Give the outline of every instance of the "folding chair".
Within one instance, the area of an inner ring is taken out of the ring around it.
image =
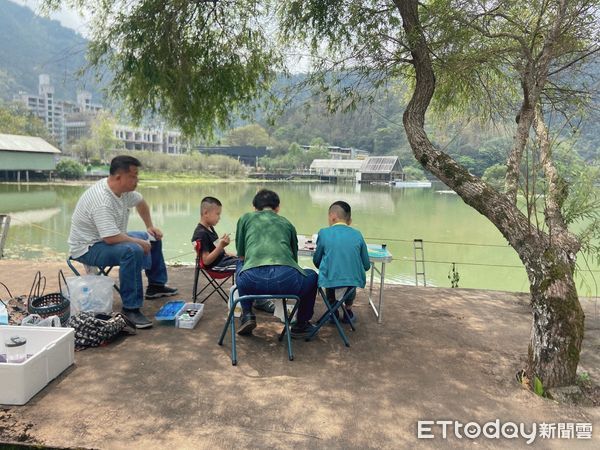
[[[235,271],[224,271],[226,272],[215,271],[207,268],[203,262],[202,255],[201,240],[194,241],[194,245],[196,252],[196,258],[193,289],[192,302],[197,303],[197,299],[205,290],[212,288],[208,294],[198,303],[203,303],[215,292],[219,294],[223,301],[227,304],[228,300],[228,295],[222,287],[225,283],[225,282],[231,278],[233,284]],[[206,286],[199,291],[197,289],[201,272],[208,282]]]
[[[346,347],[350,347],[349,341],[340,323],[337,312],[340,308],[342,311],[342,317],[347,317],[347,312],[345,306],[345,301],[355,293],[356,289],[355,287],[344,287],[336,289],[336,303],[330,304],[327,298],[325,291],[319,286],[318,291],[326,306],[327,310],[319,319],[315,324],[315,328],[311,334],[306,339],[307,341],[313,339],[321,327],[331,319],[334,323],[340,336]],[[351,321],[350,324],[352,331],[356,330]],[[344,292],[341,296],[338,296],[338,291]]]
[[[85,264],[70,257],[66,261],[69,267],[75,276],[82,276],[73,264],[73,260],[79,262],[86,268],[86,272],[89,272],[89,268],[94,266],[88,266]],[[101,267],[99,266],[96,274],[99,275],[109,276],[109,274],[115,266],[107,266]],[[120,289],[115,282],[114,288],[120,296]]]
[[[283,304],[283,310],[285,326],[279,337],[280,342],[285,334],[287,337],[287,341],[288,357],[291,362],[294,358],[292,348],[291,335],[290,331],[291,325],[291,318],[295,313],[299,305],[300,301],[299,297],[295,295],[288,295],[284,294],[278,295],[248,295],[234,298],[234,293],[238,290],[235,286],[230,293],[229,300],[230,310],[219,340],[217,344],[223,346],[223,341],[228,329],[231,329],[232,344],[231,353],[232,365],[237,365],[236,333],[235,324],[234,311],[237,304],[243,301],[266,300],[281,300]],[[297,301],[291,313],[288,314],[286,301],[289,299]]]

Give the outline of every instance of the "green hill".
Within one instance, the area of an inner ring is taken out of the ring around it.
[[[29,8],[15,4],[8,0],[0,0],[0,99],[10,100],[17,91],[38,92],[38,75],[44,73],[49,74],[55,89],[55,96],[59,99],[74,100],[78,89],[85,89],[92,92],[95,102],[101,102],[102,98],[98,88],[89,76],[80,80],[75,72],[86,64],[85,56],[87,40],[72,30],[63,26],[57,21],[38,16]]]

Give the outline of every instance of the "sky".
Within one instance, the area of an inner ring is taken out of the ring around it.
[[[55,12],[50,15],[50,18],[57,20],[64,26],[70,28],[83,35],[84,37],[88,35],[88,28],[85,19],[80,16],[77,12],[71,9],[63,7],[60,11]],[[16,3],[28,7],[38,14],[40,14],[40,8],[41,0],[10,0]]]
[[[50,18],[57,20],[64,26],[72,29],[86,38],[89,38],[89,27],[87,26],[86,19],[73,9],[66,7],[62,7],[61,10],[51,13]],[[288,67],[292,73],[303,73],[308,71],[310,64],[309,59],[301,54],[288,55]],[[17,4],[25,6],[33,10],[36,14],[41,15],[40,10],[40,6],[43,0],[9,0]]]

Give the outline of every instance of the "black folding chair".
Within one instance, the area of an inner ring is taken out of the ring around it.
[[[247,295],[236,298],[233,297],[238,288],[236,286],[231,292],[228,300],[230,307],[229,313],[218,342],[218,345],[223,345],[223,341],[228,330],[230,327],[232,341],[231,354],[232,365],[237,365],[237,356],[236,339],[235,320],[234,316],[235,306],[239,303],[246,300],[250,301],[259,300],[281,300],[283,305],[284,322],[285,326],[278,338],[281,342],[286,335],[287,341],[288,358],[291,362],[294,358],[292,349],[291,332],[291,319],[296,312],[300,303],[299,297],[295,295],[280,294],[266,295]],[[287,305],[287,300],[295,300],[295,305],[291,312],[288,314]]]
[[[345,289],[342,296],[337,298],[333,304],[328,301],[326,294],[323,289],[319,286],[318,291],[326,306],[327,310],[319,319],[315,324],[315,328],[311,334],[306,339],[307,341],[313,339],[323,325],[331,320],[333,321],[341,338],[346,346],[350,347],[349,341],[340,323],[340,320],[337,313],[339,309],[342,311],[342,317],[348,317],[347,311],[345,307],[345,302],[355,294],[356,288],[354,287],[342,287],[336,289],[336,293],[340,290]],[[356,330],[352,322],[348,321],[353,332]]]
[[[227,305],[228,302],[228,295],[222,287],[230,278],[233,285],[235,271],[215,271],[207,268],[204,263],[202,257],[201,240],[194,241],[194,245],[196,252],[196,258],[193,289],[192,298],[192,302],[196,303],[204,303],[215,291]],[[198,292],[200,277],[200,273],[207,279],[207,284]],[[197,298],[204,292],[208,290],[208,294],[201,300],[197,302]]]
[[[73,260],[79,262],[85,266],[86,265],[70,257],[65,261],[75,276],[81,276],[80,272],[77,270],[73,264]],[[98,271],[97,275],[101,275],[108,276],[111,271],[115,266],[103,266],[105,267],[97,266]],[[120,294],[120,290],[116,283],[113,286],[116,291]]]

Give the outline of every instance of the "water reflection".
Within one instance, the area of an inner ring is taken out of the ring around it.
[[[342,199],[351,205],[354,211],[361,209],[370,209],[376,206],[378,210],[382,214],[394,214],[396,208],[390,190],[393,188],[370,186],[357,184],[355,185],[328,185],[315,185],[310,187],[309,194],[312,203],[327,209],[333,202]]]
[[[41,223],[49,221],[53,217],[61,212],[61,208],[47,208],[43,209],[33,210],[14,212],[10,212],[11,220],[11,227],[18,226],[24,226],[36,223]]]
[[[414,271],[412,239],[424,239],[427,278],[430,285],[449,286],[448,273],[452,262],[456,262],[460,277],[459,287],[528,291],[528,284],[525,272],[515,253],[489,221],[462,202],[458,195],[437,195],[433,189],[400,189],[381,186],[371,186],[286,183],[250,184],[237,182],[216,184],[185,184],[153,183],[140,185],[139,189],[150,205],[155,225],[163,229],[165,236],[164,246],[166,258],[171,262],[193,263],[194,256],[190,238],[199,219],[199,205],[202,198],[209,195],[219,198],[224,206],[221,221],[217,227],[219,233],[234,233],[238,217],[252,209],[252,198],[258,190],[264,187],[275,190],[281,196],[281,213],[293,223],[300,234],[310,235],[327,226],[327,208],[334,200],[346,200],[353,207],[353,223],[363,234],[369,243],[386,243],[395,258],[386,270],[386,280],[409,284],[414,283]],[[46,257],[63,258],[67,252],[67,239],[72,211],[85,186],[32,186],[0,185],[0,213],[25,213],[13,221],[7,244],[6,253],[8,257],[33,259]],[[142,229],[144,225],[135,213],[131,215],[130,229]],[[303,260],[301,264],[310,265],[310,260]]]

